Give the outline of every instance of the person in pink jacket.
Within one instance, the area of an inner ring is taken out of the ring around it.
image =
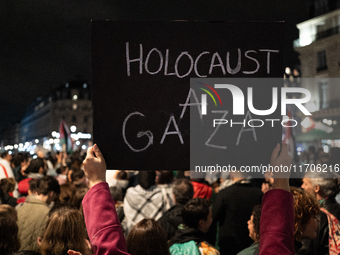
[[[86,194],[82,202],[86,227],[88,232],[92,249],[95,255],[128,255],[126,243],[123,233],[122,228],[117,215],[114,202],[111,196],[108,184],[106,182],[106,164],[103,155],[96,144],[88,149],[86,158],[84,161],[84,170],[89,182],[90,189]],[[71,252],[68,254],[80,254]]]
[[[90,239],[91,245],[95,255],[123,254],[124,255],[128,254],[126,245],[121,226],[118,219],[114,204],[109,190],[108,185],[105,181],[106,165],[105,160],[97,145],[88,149],[87,156],[84,162],[84,170],[86,175],[89,180],[90,189],[85,196],[83,202],[83,207],[86,226]],[[293,198],[289,186],[289,178],[290,172],[274,172],[274,180],[273,189],[265,193],[262,203],[262,210],[260,226],[260,255],[294,255],[294,215]],[[291,162],[291,157],[288,153],[287,144],[283,144],[280,152],[281,145],[277,144],[272,153],[271,158],[271,166],[289,166]],[[68,254],[73,255],[79,255],[81,253],[69,250]]]
[[[295,255],[294,246],[294,212],[293,197],[290,192],[289,179],[290,172],[273,172],[274,178],[273,189],[264,194],[261,207],[260,234],[260,255]],[[292,158],[288,153],[287,144],[282,144],[282,148],[280,153],[280,146],[278,143],[272,153],[270,162],[272,167],[279,166],[290,166]]]

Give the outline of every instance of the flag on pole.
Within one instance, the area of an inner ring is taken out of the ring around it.
[[[65,151],[69,153],[72,153],[73,151],[73,142],[70,135],[71,135],[70,131],[64,120],[63,119],[60,123],[59,134],[60,132],[60,143],[62,146],[63,147],[63,151]]]

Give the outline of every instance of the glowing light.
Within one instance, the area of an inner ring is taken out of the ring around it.
[[[323,150],[325,153],[329,153],[330,149],[328,145],[324,145],[326,146],[323,146]]]
[[[78,96],[77,95],[73,95],[72,99],[75,100],[79,99],[78,98]]]
[[[297,151],[300,152],[302,151],[302,148],[301,147],[297,147]]]
[[[14,149],[18,149],[18,144],[15,144],[14,147]]]
[[[35,139],[35,143],[39,143],[39,140],[37,139]]]
[[[312,122],[309,117],[305,117],[305,119],[301,122],[301,126],[305,128],[307,128],[311,126],[312,124]]]
[[[76,126],[72,125],[70,128],[71,133],[72,132],[76,132],[77,128]]]
[[[88,149],[87,148],[87,146],[86,145],[82,145],[81,149],[82,148],[84,150]]]
[[[80,145],[80,141],[77,141],[76,144],[78,147]]]

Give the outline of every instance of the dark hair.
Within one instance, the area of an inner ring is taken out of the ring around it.
[[[141,187],[146,190],[150,188],[151,186],[155,185],[155,179],[156,175],[155,171],[139,171],[138,178],[138,182]]]
[[[8,178],[4,178],[0,180],[0,183],[3,190],[3,192],[7,193],[9,192],[13,192],[16,184],[15,179],[12,177]]]
[[[37,186],[36,190],[39,195],[41,194],[46,195],[50,192],[52,191],[53,192],[56,194],[60,194],[60,186],[57,180],[53,177],[49,176],[46,176],[42,179],[38,179],[37,182]]]
[[[175,197],[177,205],[178,204],[182,204],[182,205],[186,204],[189,200],[193,198],[194,193],[193,186],[189,180],[185,178],[181,178],[183,179],[178,179],[174,182],[173,189],[173,193]]]
[[[200,220],[206,220],[209,214],[210,210],[210,202],[207,200],[202,198],[196,197],[197,198],[193,198],[186,203],[182,211],[182,215],[183,221],[185,225],[191,228],[197,228],[198,225]]]
[[[71,183],[65,183],[61,185],[60,186],[60,192],[59,199],[62,204],[67,204],[67,205],[71,204],[71,200],[72,201],[74,196],[76,192],[76,190],[75,186]]]
[[[114,201],[123,201],[123,195],[122,190],[121,188],[116,186],[112,186],[111,188],[110,186],[110,192],[112,197]]]
[[[8,153],[9,152],[2,152],[1,154],[1,158],[3,158],[7,157]]]
[[[81,211],[74,209],[68,209],[64,207],[64,208],[55,211],[49,218],[46,224],[45,230],[42,238],[41,243],[40,249],[42,255],[55,255],[66,254],[69,249],[75,250],[79,252],[84,255],[91,254],[88,248],[87,249],[86,238],[85,224]]]
[[[162,228],[155,220],[151,219],[143,219],[134,226],[127,237],[127,249],[129,254],[134,255],[170,255],[169,249],[168,247],[166,234]]]
[[[261,211],[261,207],[260,205],[256,205],[253,209],[252,213],[253,217],[253,223],[255,232],[258,237],[260,236],[260,225]]]
[[[18,251],[10,255],[41,255],[40,253],[33,251],[23,250],[25,251]]]
[[[25,171],[23,171],[27,174],[32,173],[39,173],[40,168],[43,167],[43,168],[45,167],[45,163],[44,159],[38,157],[38,158],[31,160],[29,165]]]
[[[73,198],[71,203],[75,208],[80,209],[82,205],[82,201],[86,193],[89,189],[88,187],[80,187],[76,189],[76,192]]]
[[[123,170],[120,170],[117,174],[116,179],[123,180],[129,180],[129,176],[127,172]]]
[[[13,216],[12,218],[9,212],[5,211],[1,211],[0,214],[0,254],[8,254],[12,252],[18,251],[20,247],[20,241],[18,237],[18,226]]]
[[[24,162],[25,159],[23,153],[19,153],[15,154],[12,158],[11,163],[14,164],[14,167],[18,167],[21,166],[21,163]]]
[[[85,175],[84,171],[82,170],[74,170],[74,168],[71,174],[71,180],[72,182],[76,182],[83,178]]]
[[[162,171],[158,171],[158,184],[169,184],[173,182],[173,176],[174,178],[173,171],[169,171],[161,170]]]
[[[16,223],[17,219],[18,221],[17,212],[14,207],[10,206],[12,205],[5,204],[1,204],[0,207],[0,213],[7,213],[8,217],[12,217]]]
[[[36,193],[37,189],[38,181],[37,179],[32,179],[28,182],[29,184],[29,189],[31,192],[35,191]]]

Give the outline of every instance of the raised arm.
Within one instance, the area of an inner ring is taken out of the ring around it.
[[[96,144],[88,149],[86,158],[84,161],[84,170],[89,182],[90,189],[85,196],[82,203],[83,207],[85,221],[92,248],[95,255],[122,254],[126,255],[127,253],[126,243],[118,217],[115,208],[114,202],[111,196],[108,185],[106,182],[106,164],[103,155]]]
[[[294,215],[293,198],[290,192],[289,181],[290,172],[281,171],[277,172],[273,171],[274,179],[273,190],[266,192],[263,198],[261,211],[260,232],[260,255],[274,255],[278,254],[283,255],[294,255]],[[278,167],[285,166],[289,168],[292,159],[288,152],[287,144],[282,144],[281,154],[280,152],[280,146],[278,143],[271,154],[271,167]]]

